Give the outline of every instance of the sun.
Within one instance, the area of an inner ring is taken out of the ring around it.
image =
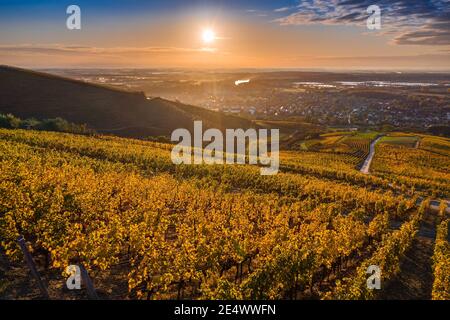
[[[203,42],[208,44],[212,43],[216,39],[216,35],[214,31],[211,29],[204,29],[202,35]]]

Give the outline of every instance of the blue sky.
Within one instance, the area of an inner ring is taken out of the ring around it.
[[[33,0],[23,1],[25,0],[13,1],[7,0],[0,3],[1,9],[0,16],[13,18],[23,15],[33,15],[36,9],[40,12],[46,11],[49,16],[58,14],[61,9],[66,7],[71,4],[75,4],[88,10],[92,10],[99,14],[109,14],[126,15],[139,14],[143,12],[158,14],[170,11],[184,10],[194,8],[210,8],[232,10],[264,10],[269,11],[284,7],[297,5],[299,1],[287,0],[270,1],[268,0],[247,0],[243,1],[235,0],[167,0],[163,1],[147,0],[99,0],[95,1],[81,0],[72,1],[50,0]]]

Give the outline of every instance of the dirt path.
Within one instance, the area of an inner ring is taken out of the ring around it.
[[[370,144],[370,149],[369,154],[363,164],[360,170],[361,172],[365,174],[369,174],[369,170],[374,156],[375,154],[375,146],[382,137],[383,136],[380,136]]]
[[[431,296],[433,281],[432,258],[434,249],[435,233],[435,216],[432,212],[428,212],[421,223],[418,234],[414,240],[413,245],[402,260],[400,266],[400,271],[397,277],[393,280],[386,284],[380,298],[392,300],[392,299],[401,300],[411,299],[418,300],[430,300]]]

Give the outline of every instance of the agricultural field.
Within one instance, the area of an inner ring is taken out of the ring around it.
[[[377,144],[372,169],[374,175],[391,181],[405,190],[406,189],[411,189],[415,192],[423,193],[426,196],[431,196],[446,199],[450,199],[450,158],[448,154],[450,143],[450,139],[419,135],[417,136],[405,136],[385,137]]]
[[[406,147],[415,148],[418,144],[420,141],[420,137],[416,136],[406,136],[390,135],[382,138],[380,142],[386,144],[402,146]]]
[[[298,150],[302,151],[319,152],[323,154],[328,153],[340,156],[348,162],[352,162],[354,166],[356,166],[365,160],[369,152],[370,143],[380,134],[376,132],[359,133],[357,132],[336,132],[334,133],[330,133],[322,134],[316,138],[299,141],[298,146]]]
[[[428,180],[436,194],[446,195],[448,184],[442,183],[448,176],[448,158],[434,158],[433,170],[425,171],[426,151],[421,149],[406,156],[402,145],[378,144],[374,175],[362,175],[357,167],[377,133],[347,135],[337,138],[323,137],[330,144],[348,146],[352,152],[311,151],[286,151],[281,153],[281,174],[261,177],[258,167],[248,165],[176,166],[170,160],[171,145],[106,136],[88,136],[40,131],[0,129],[0,207],[1,271],[0,296],[6,298],[22,293],[20,298],[33,299],[40,295],[36,287],[24,286],[27,278],[22,262],[22,254],[16,239],[23,235],[52,298],[83,299],[83,291],[74,294],[62,288],[65,267],[74,263],[83,265],[89,271],[100,297],[118,299],[396,299],[399,290],[372,291],[367,289],[365,272],[368,265],[377,264],[383,268],[383,282],[388,288],[408,275],[418,286],[412,291],[402,291],[402,299],[448,299],[449,255],[445,229],[449,219],[444,207],[439,213],[428,209],[429,199],[421,202],[415,193],[403,193],[390,182],[397,177],[397,172],[382,173],[382,159],[399,148],[397,162],[414,160],[417,177],[422,173],[434,174]],[[439,231],[438,239],[426,243],[427,256],[417,249],[424,241],[420,233],[425,226]],[[449,140],[423,137],[424,147],[443,151]],[[405,257],[414,258],[428,270],[424,279],[406,264]],[[399,175],[398,182],[408,187],[408,180]]]
[[[420,149],[428,151],[435,154],[439,154],[445,156],[450,156],[450,142],[448,139],[444,139],[432,136],[424,136],[421,140],[420,145]]]

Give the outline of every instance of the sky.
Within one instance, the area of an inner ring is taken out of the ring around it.
[[[0,0],[0,64],[34,68],[111,68],[284,68],[297,69],[434,70],[450,71],[450,0],[271,0],[221,0],[163,0],[107,0],[93,1],[79,0],[63,1],[57,0],[25,1]],[[69,30],[65,24],[70,15],[65,12],[69,5],[78,5],[81,11],[81,30]],[[367,7],[375,4],[381,9],[381,29],[369,30],[367,26]]]

